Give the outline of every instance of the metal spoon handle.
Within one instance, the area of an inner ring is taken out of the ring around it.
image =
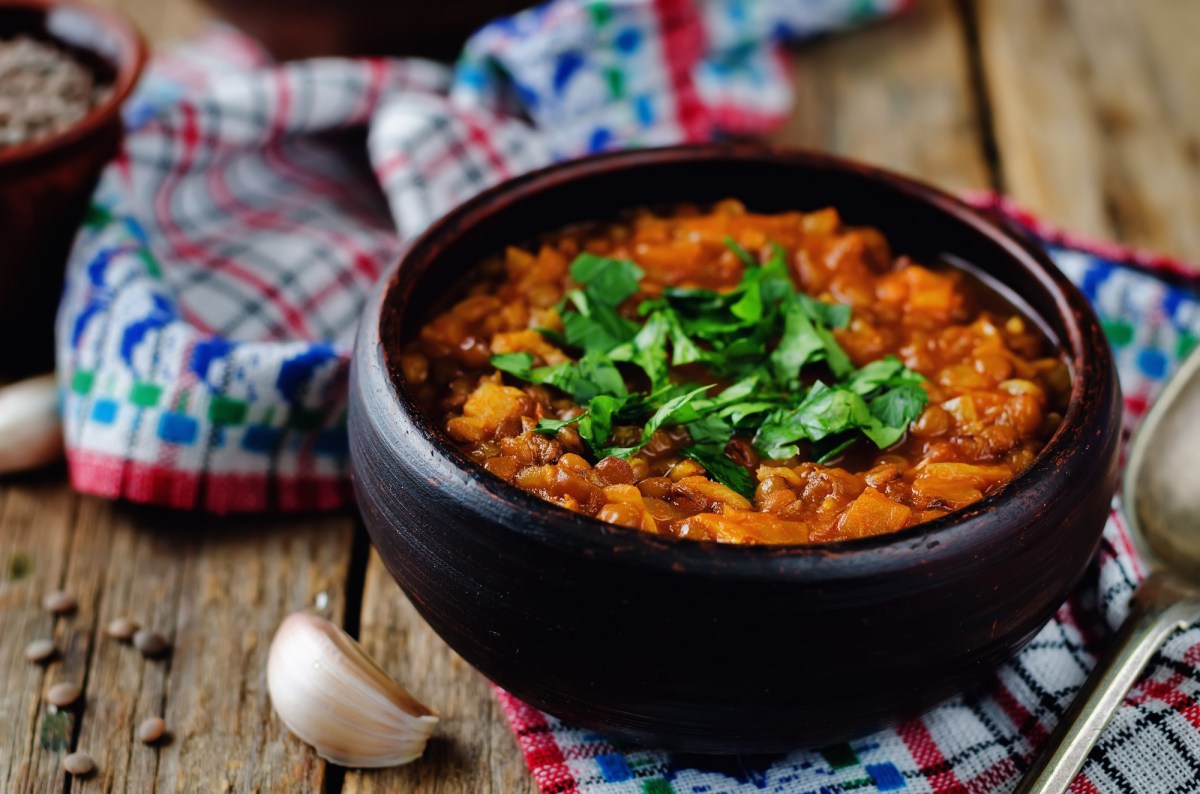
[[[1130,612],[1097,665],[1047,741],[1014,794],[1064,794],[1102,733],[1149,660],[1175,630],[1185,628],[1200,617],[1200,599],[1175,587],[1163,576],[1155,572],[1139,587],[1132,601]]]

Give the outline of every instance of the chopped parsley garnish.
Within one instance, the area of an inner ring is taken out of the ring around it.
[[[552,434],[569,425],[575,428],[594,457],[630,457],[642,449],[659,427],[683,427],[692,441],[679,453],[701,464],[713,479],[750,498],[755,484],[749,472],[724,454],[733,437],[752,438],[755,449],[765,458],[786,459],[800,454],[802,442],[817,462],[830,461],[863,436],[883,450],[899,441],[927,403],[921,377],[892,355],[856,369],[832,332],[849,324],[851,307],[823,302],[796,290],[790,278],[783,249],[775,245],[763,264],[731,238],[725,243],[746,266],[740,283],[729,292],[670,287],[638,306],[639,325],[620,312],[621,305],[637,294],[643,271],[633,262],[582,253],[572,264],[569,272],[579,288],[568,291],[559,307],[564,332],[542,331],[551,341],[579,351],[579,360],[536,368],[529,353],[492,355],[492,366],[522,381],[552,386],[571,396],[586,412],[571,420],[540,420],[537,431]],[[672,382],[670,368],[696,364],[730,386],[714,393],[715,385]],[[618,424],[644,426],[633,446],[613,445],[613,427]],[[631,391],[620,364],[644,375],[645,389]]]

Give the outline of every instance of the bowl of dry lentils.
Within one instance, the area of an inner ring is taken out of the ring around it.
[[[122,132],[120,106],[133,90],[146,59],[146,44],[133,24],[116,14],[86,5],[35,0],[0,0],[0,238],[6,247],[0,262],[0,338],[20,338],[28,342],[0,361],[0,378],[26,375],[52,367],[54,313],[61,288],[63,266],[102,167],[118,153]]]

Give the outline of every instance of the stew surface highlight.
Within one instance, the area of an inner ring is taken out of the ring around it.
[[[404,377],[426,410],[458,445],[494,475],[562,507],[646,532],[731,543],[794,544],[826,542],[893,532],[969,505],[998,489],[1031,463],[1057,427],[1069,390],[1069,371],[1034,324],[966,271],[947,266],[930,268],[893,254],[878,230],[845,226],[834,209],[760,216],[730,199],[707,211],[684,207],[665,215],[640,210],[620,222],[571,227],[480,265],[459,301],[430,317],[399,357]]]

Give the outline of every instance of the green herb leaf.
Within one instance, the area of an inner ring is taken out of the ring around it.
[[[568,292],[567,299],[578,311],[561,313],[565,337],[570,345],[589,351],[607,352],[634,337],[638,331],[638,326],[618,313],[614,306],[602,301],[592,300],[592,296],[578,290]]]
[[[765,303],[771,305],[777,304],[792,293],[796,292],[787,267],[786,253],[783,248],[776,244],[772,244],[772,255],[768,261],[763,267],[763,272],[761,276],[761,286]]]
[[[627,458],[644,448],[652,436],[660,427],[684,424],[700,419],[700,414],[690,403],[711,386],[702,386],[676,396],[663,403],[645,423],[639,442],[634,447],[610,447],[603,450],[601,457],[610,455],[618,457]]]
[[[797,293],[796,298],[810,318],[814,321],[830,328],[842,329],[848,326],[851,315],[851,306],[844,304],[832,304],[823,302],[803,293]]]
[[[645,324],[631,340],[611,350],[609,355],[612,360],[630,362],[640,367],[645,373],[651,384],[651,391],[656,391],[668,383],[669,365],[666,344],[670,332],[669,323],[661,313],[655,312],[650,315]]]
[[[793,410],[783,408],[775,410],[760,427],[754,442],[763,453],[772,458],[786,458],[798,454],[797,443],[804,440],[818,442],[827,437],[846,431],[873,425],[875,420],[864,400],[858,395],[846,389],[830,387],[819,381],[812,387],[803,401]]]
[[[552,435],[555,434],[564,427],[580,423],[587,414],[582,414],[572,419],[566,420],[559,420],[543,418],[539,420],[538,424],[535,428],[535,432]]]
[[[739,288],[743,296],[730,306],[730,312],[736,317],[748,324],[757,323],[762,320],[764,313],[764,301],[761,282],[763,272],[762,268],[756,266],[747,269],[743,276],[743,280]]]
[[[911,383],[897,386],[871,401],[870,412],[886,425],[893,426],[906,426],[918,417],[928,400],[928,394],[920,385]]]
[[[644,274],[633,262],[583,253],[578,256],[570,266],[570,272],[573,279],[585,287],[590,298],[613,307],[618,306],[638,291],[640,280]]]
[[[623,397],[628,393],[624,378],[611,359],[602,353],[592,351],[585,354],[578,363],[578,369],[579,377],[585,382],[595,386],[595,394],[609,394]],[[578,398],[585,401],[592,399],[593,395]]]
[[[594,457],[629,456],[641,450],[658,428],[684,426],[694,442],[683,453],[703,464],[713,477],[740,492],[753,486],[752,478],[724,456],[724,448],[735,435],[752,435],[758,452],[768,458],[785,459],[798,455],[804,443],[821,463],[835,458],[863,436],[883,449],[899,441],[928,400],[920,377],[892,355],[856,370],[832,331],[849,326],[851,307],[824,302],[797,291],[791,280],[785,250],[773,244],[769,259],[763,264],[730,237],[724,241],[745,266],[740,284],[731,291],[670,287],[638,306],[639,324],[622,315],[618,308],[637,293],[643,273],[633,262],[582,253],[571,265],[571,275],[581,288],[568,292],[559,308],[565,331],[543,333],[557,344],[581,350],[579,361],[535,368],[528,352],[493,356],[496,368],[522,380],[552,386],[568,394],[588,411],[573,420],[541,420],[537,431],[551,433],[574,424]],[[671,383],[672,367],[702,363],[716,378],[737,381],[713,397],[704,395],[710,387]],[[638,444],[627,448],[610,447],[613,426],[616,422],[644,425]],[[649,382],[649,390],[630,393],[619,363],[640,367]],[[800,385],[804,370],[822,362],[834,379],[805,388]]]
[[[730,460],[724,453],[724,445],[708,444],[696,444],[680,449],[680,454],[695,461],[704,467],[709,476],[748,499],[753,499],[756,485],[754,479],[746,469]]]
[[[672,365],[678,366],[705,360],[706,355],[690,338],[683,329],[678,316],[672,311],[665,311],[664,315],[667,323],[668,332],[672,347]]]
[[[824,440],[813,445],[813,454],[818,464],[825,464],[839,456],[857,440],[856,434],[852,431],[847,431],[835,436],[828,437]]]
[[[845,386],[861,396],[867,396],[898,378],[904,379],[909,375],[916,375],[905,368],[902,362],[896,356],[891,355],[869,363],[852,374],[845,382]]]
[[[724,244],[749,268],[754,267],[758,267],[759,264],[755,258],[731,236],[727,235],[723,240]]]
[[[529,381],[534,357],[530,353],[519,352],[493,355],[489,360],[491,365],[501,371],[511,374],[520,379]]]
[[[781,384],[793,388],[799,384],[800,370],[825,350],[825,343],[817,333],[810,317],[802,304],[797,301],[789,301],[784,308],[784,328],[778,345],[769,358],[775,379]]]
[[[598,395],[607,393],[623,396],[627,393],[624,378],[611,360],[602,353],[590,352],[585,354],[579,362],[565,362],[545,367],[531,368],[533,356],[527,353],[512,353],[493,355],[490,360],[491,364],[499,370],[531,383],[549,385],[569,394],[579,403],[585,403]]]
[[[688,432],[693,441],[699,444],[719,444],[723,446],[731,440],[734,434],[734,427],[729,421],[716,414],[707,414],[687,425]]]

